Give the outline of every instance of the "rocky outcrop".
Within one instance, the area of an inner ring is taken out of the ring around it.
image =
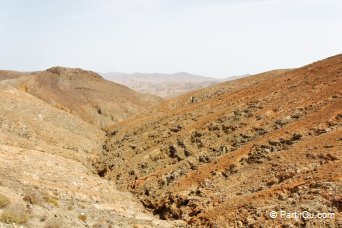
[[[102,159],[93,161],[93,166],[99,170],[107,169],[105,177],[115,182],[122,189],[129,190],[137,196],[146,207],[161,218],[169,220],[185,220],[190,226],[229,227],[269,227],[285,224],[280,218],[273,219],[268,215],[272,210],[277,211],[281,210],[292,211],[309,210],[313,212],[322,211],[334,213],[337,217],[341,215],[338,196],[341,195],[341,180],[338,175],[341,171],[340,137],[341,131],[341,117],[342,54],[290,71],[274,71],[220,84],[161,103],[153,112],[117,124],[108,131],[109,138],[103,151]],[[296,220],[286,221],[288,226],[319,226],[327,223],[332,227],[338,227],[339,221],[335,218],[327,220]],[[327,183],[327,188],[321,187]]]

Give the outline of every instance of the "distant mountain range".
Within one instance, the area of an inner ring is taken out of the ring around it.
[[[114,82],[125,85],[130,88],[139,92],[144,93],[149,93],[163,97],[173,97],[177,95],[183,94],[187,92],[199,89],[219,83],[223,81],[229,80],[232,78],[223,79],[219,79],[190,74],[185,72],[181,72],[172,74],[146,73],[134,73],[130,74],[117,72],[110,72],[108,73],[100,73],[103,77]]]

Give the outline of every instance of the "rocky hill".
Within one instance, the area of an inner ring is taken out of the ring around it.
[[[342,164],[341,122],[342,118],[342,54],[296,69],[287,71],[281,70],[268,72],[221,84],[181,96],[163,103],[150,112],[116,124],[109,128],[107,133],[108,137],[101,156],[93,161],[93,165],[97,170],[98,174],[116,183],[121,190],[130,190],[151,211],[162,219],[186,221],[190,226],[229,227],[266,227],[283,226],[313,227],[324,226],[337,227],[341,226]],[[298,219],[270,218],[270,211],[281,211],[291,212],[302,211],[336,213],[333,219]]]
[[[0,85],[0,102],[1,106],[0,113],[0,127],[1,131],[0,138],[0,144],[3,144],[46,152],[77,160],[83,160],[82,156],[86,154],[92,155],[96,153],[101,149],[105,136],[103,131],[73,115],[56,108],[37,98],[29,94],[7,85]]]
[[[162,101],[159,97],[147,94],[140,94],[124,86],[105,80],[99,75],[93,72],[80,69],[76,69],[59,67],[54,67],[44,71],[29,73],[25,73],[6,71],[0,71],[0,79],[8,79],[0,81],[1,85],[8,85],[30,94],[48,103],[53,106],[79,117],[87,122],[96,126],[102,128],[127,118],[128,117],[145,111]]]
[[[59,78],[60,75],[49,75],[45,72],[27,76],[17,81],[0,85],[0,227],[112,227],[172,227],[171,223],[159,220],[146,211],[142,205],[129,192],[119,191],[113,183],[103,179],[93,172],[88,161],[94,159],[102,149],[106,137],[104,132],[97,127],[62,109],[56,105],[52,105],[30,94],[45,95],[60,99],[59,92],[64,91],[69,95],[73,95],[65,84],[67,80]],[[131,92],[126,88],[122,86],[121,90]],[[13,83],[19,89],[9,86]],[[96,77],[91,80],[103,80]],[[70,88],[74,88],[71,81]],[[48,77],[45,81],[43,77]],[[92,85],[87,84],[88,88]]]
[[[189,74],[184,72],[176,73],[175,74],[139,73],[128,74],[116,72],[111,72],[109,73],[103,73],[102,76],[107,79],[117,83],[125,85],[130,88],[136,91],[143,93],[148,93],[156,95],[162,97],[174,97],[181,94],[216,84],[222,81],[221,80],[212,78]]]
[[[0,70],[0,81],[5,80],[12,79],[25,76],[29,75],[29,73],[20,72],[14,71]]]

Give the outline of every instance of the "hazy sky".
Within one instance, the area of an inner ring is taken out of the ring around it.
[[[27,71],[45,69],[56,65],[89,69],[99,72],[117,71],[124,72],[151,72],[170,73],[184,71],[207,76],[224,77],[248,73],[255,73],[276,68],[288,68],[300,66],[342,52],[342,0],[337,0],[0,0],[0,69],[9,69]]]

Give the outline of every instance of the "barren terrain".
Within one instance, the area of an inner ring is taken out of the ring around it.
[[[162,100],[159,97],[147,94],[140,94],[122,85],[105,80],[99,75],[93,72],[80,69],[58,67],[54,67],[44,71],[27,73],[0,71],[0,78],[14,78],[10,80],[2,80],[0,84],[5,84],[10,85],[20,90],[30,94],[44,101],[57,108],[78,116],[82,119],[98,127],[102,128],[136,114],[146,111],[151,107],[157,104]]]
[[[7,227],[4,223],[18,223],[30,227],[108,227],[112,226],[119,227],[173,227],[168,222],[159,220],[147,213],[143,206],[129,193],[117,190],[111,182],[100,178],[80,163],[74,160],[65,158],[44,152],[22,148],[4,145],[0,145],[0,175],[1,173],[0,196],[9,198],[9,204],[5,207],[0,209],[0,227]]]
[[[277,224],[312,227],[322,226],[341,227],[341,200],[342,192],[341,171],[342,67],[342,55],[338,55],[297,69],[286,71],[272,71],[238,80],[217,85],[164,102],[151,113],[132,118],[114,125],[108,131],[109,138],[104,148],[102,158],[92,162],[101,175],[114,182],[123,190],[128,190],[135,194],[147,208],[163,219],[171,220],[182,219],[192,226],[243,227],[270,227]],[[272,210],[277,211],[284,210],[289,212],[302,211],[335,213],[335,219],[316,220],[270,218],[269,214]]]
[[[159,220],[149,213],[144,208],[130,193],[117,190],[115,184],[99,177],[89,164],[89,160],[94,159],[102,149],[106,136],[101,129],[81,119],[78,115],[50,104],[30,94],[27,90],[17,89],[11,86],[13,82],[16,86],[17,81],[4,81],[0,86],[0,227],[11,227],[22,226],[35,228],[40,227],[145,227],[172,227],[171,223]],[[49,88],[43,83],[41,88],[33,87],[44,91],[41,95],[48,95]],[[18,78],[24,83],[33,78]],[[63,95],[54,93],[54,96]]]
[[[125,87],[105,80],[95,73],[78,69],[55,67],[42,72],[24,73],[9,71],[0,71],[0,227],[139,227],[340,227],[342,198],[341,163],[342,136],[341,131],[342,109],[342,55],[337,55],[294,70],[275,70],[215,85],[164,101],[155,96],[138,93]],[[271,218],[270,211],[282,211],[291,212],[309,211],[334,213],[334,217],[326,219],[297,219]]]

